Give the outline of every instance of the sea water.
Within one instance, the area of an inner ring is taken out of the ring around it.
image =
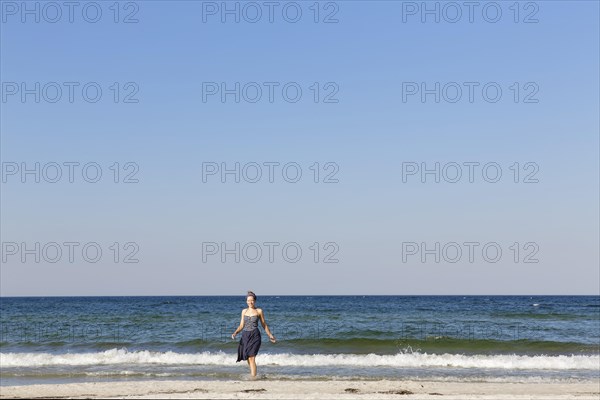
[[[259,324],[264,339],[256,360],[261,379],[365,379],[394,379],[470,381],[587,381],[600,377],[600,296],[258,296],[257,306],[263,309],[267,323],[278,342],[271,343]],[[238,341],[230,338],[240,321],[241,310],[246,307],[244,296],[187,296],[183,297],[38,297],[0,298],[0,385],[64,382],[149,379],[243,379],[249,374],[246,362],[236,363]]]

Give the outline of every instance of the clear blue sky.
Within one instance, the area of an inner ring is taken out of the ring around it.
[[[219,295],[244,293],[249,288],[264,294],[592,294],[599,292],[599,6],[597,1],[488,2],[477,2],[469,23],[469,9],[463,6],[458,18],[454,2],[426,2],[429,8],[439,7],[439,24],[433,14],[422,14],[422,2],[364,1],[320,2],[316,24],[314,2],[277,2],[270,23],[268,3],[227,2],[227,7],[240,9],[239,24],[233,14],[222,14],[222,2],[178,1],[121,2],[118,17],[112,1],[99,3],[102,14],[94,24],[95,7],[78,1],[69,23],[69,9],[63,6],[60,17],[48,2],[38,2],[40,22],[22,10],[22,2],[2,1],[1,48],[1,149],[4,177],[1,194],[3,261],[0,273],[1,295]],[[265,253],[259,262],[235,261],[201,253],[205,242],[248,243],[280,242],[272,264]],[[247,165],[249,175],[255,162],[264,166],[259,183],[220,181],[220,175],[202,176],[203,162]],[[23,243],[32,248],[50,243],[79,242],[71,264],[66,253],[54,264],[51,245],[38,263],[28,254],[22,263]],[[266,162],[297,163],[304,173],[297,183],[287,183],[276,168],[275,183],[268,183]],[[402,177],[404,163],[432,168],[438,161],[448,174],[435,183],[431,174],[423,184],[419,174]],[[439,241],[441,261],[435,264],[433,255],[406,255],[407,243],[423,243],[432,248]],[[296,241],[304,252],[301,260],[292,264],[281,257],[282,246]],[[81,165],[97,162],[103,175],[98,183],[87,183],[81,176]],[[81,247],[96,241],[104,252],[97,264],[82,259]],[[47,174],[36,184],[32,175],[11,174],[13,166],[33,168],[37,161]],[[481,178],[481,164],[500,165],[502,178],[493,184]],[[495,241],[504,253],[496,264],[483,259],[482,246]],[[240,82],[240,101],[207,92],[223,83],[230,89]],[[92,81],[103,90],[97,103],[84,100],[81,87]],[[291,82],[303,91],[296,103],[284,100],[281,87]],[[452,241],[460,244],[464,255],[454,264],[451,244],[444,260],[441,248]],[[334,170],[338,183],[314,183],[314,163],[319,161],[319,181]],[[432,89],[440,82],[440,102],[434,95],[409,94],[408,89]],[[447,182],[455,163],[462,166],[463,177],[456,183]],[[47,182],[54,176],[52,161],[62,165],[63,177],[56,183]],[[468,182],[466,162],[478,162],[473,183]],[[65,162],[76,162],[74,182],[69,184]],[[464,242],[479,242],[471,264]],[[39,81],[39,104],[33,93],[21,97],[23,87],[34,91]],[[123,263],[124,256],[135,250],[138,263]],[[323,263],[324,256],[336,250],[337,263]],[[314,263],[314,242],[320,243],[319,262]],[[491,102],[496,86],[503,90],[498,102]],[[121,183],[130,171],[139,183]],[[514,162],[519,162],[519,183],[514,183]],[[114,183],[114,163],[119,162],[119,183]],[[112,242],[122,246],[116,264]],[[262,97],[252,104],[256,87],[262,87]],[[256,4],[263,13],[256,23],[248,21],[256,16]],[[62,87],[62,97],[53,104],[57,86]],[[268,85],[274,85],[273,103],[268,100]],[[531,252],[538,263],[522,262]],[[297,9],[303,12],[298,22],[291,24]],[[68,84],[73,86],[73,103],[68,100]],[[462,97],[454,102],[457,86],[462,87]],[[474,88],[472,103],[468,97],[468,84]],[[523,183],[529,173],[538,183]],[[514,242],[521,248],[515,263]],[[316,81],[319,87],[318,103],[314,101]],[[131,241],[138,247],[122,248]],[[35,11],[36,2],[26,2]]]

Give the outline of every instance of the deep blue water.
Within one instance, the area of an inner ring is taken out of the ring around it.
[[[257,361],[261,373],[281,379],[326,379],[336,377],[371,379],[400,377],[454,379],[589,379],[600,375],[600,297],[593,296],[259,296],[257,306],[264,310],[267,323],[279,341],[272,345],[263,332],[263,342]],[[187,379],[225,379],[238,378],[247,372],[245,363],[236,363],[237,342],[229,337],[239,323],[241,310],[246,306],[244,296],[220,296],[216,297],[72,297],[0,298],[0,365],[2,369],[2,384],[31,383],[46,379],[133,379],[151,376]]]

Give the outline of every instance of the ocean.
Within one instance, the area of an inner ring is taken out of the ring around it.
[[[600,296],[262,296],[258,295],[257,306],[263,309],[267,322],[278,343],[270,343],[260,324],[263,340],[257,360],[259,379],[308,380],[338,379],[359,380],[395,379],[468,381],[587,381],[600,378]],[[38,383],[159,379],[215,379],[219,380],[246,379],[249,373],[247,362],[236,363],[238,342],[229,338],[239,324],[241,310],[246,307],[245,296],[128,297],[0,297],[0,385],[22,385]]]

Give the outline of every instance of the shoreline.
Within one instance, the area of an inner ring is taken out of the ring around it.
[[[38,384],[19,386],[0,386],[0,399],[25,398],[134,398],[156,399],[160,398],[231,399],[404,399],[523,399],[584,399],[597,400],[600,395],[600,379],[595,381],[568,383],[561,382],[553,383],[467,382],[449,382],[398,380],[360,381],[341,380],[323,381],[242,380],[222,381],[160,381],[154,380],[122,382],[92,382],[61,384]]]

